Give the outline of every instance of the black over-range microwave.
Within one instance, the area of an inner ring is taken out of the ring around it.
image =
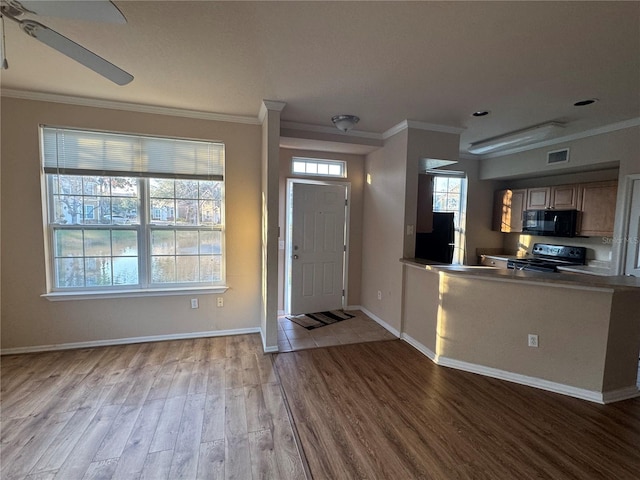
[[[526,210],[523,215],[523,233],[540,236],[575,237],[577,230],[578,210]]]

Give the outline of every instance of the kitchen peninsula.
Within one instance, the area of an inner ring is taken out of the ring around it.
[[[490,268],[432,264],[414,259],[402,259],[404,282],[402,337],[438,364],[515,382],[600,403],[609,403],[637,396],[638,355],[640,351],[640,279],[633,277],[604,277],[565,273],[541,273]],[[529,335],[535,335],[530,341],[537,346],[528,346]]]

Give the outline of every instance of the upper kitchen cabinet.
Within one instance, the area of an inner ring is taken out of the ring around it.
[[[564,185],[551,187],[550,202],[550,208],[562,210],[571,210],[578,209],[579,205],[579,195],[581,190],[578,185],[575,184],[571,185]]]
[[[523,214],[525,203],[527,196],[527,190],[523,189],[515,190],[507,189],[495,192],[494,203],[493,230],[507,233],[514,232],[522,232],[523,222]]]
[[[526,210],[538,210],[545,209],[550,207],[551,187],[541,187],[539,188],[531,188],[526,191],[527,193]]]
[[[526,210],[531,210],[554,209],[565,210],[578,209],[579,203],[579,196],[580,190],[577,184],[571,185],[564,185],[548,187],[531,188],[527,190],[527,195]]]
[[[580,185],[581,191],[581,197],[579,207],[581,211],[581,219],[579,233],[582,236],[613,236],[618,181],[607,181],[582,184]]]

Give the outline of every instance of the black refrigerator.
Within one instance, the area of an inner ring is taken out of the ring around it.
[[[430,233],[416,233],[416,246],[415,257],[418,258],[448,264],[452,263],[454,248],[455,236],[454,227],[454,213],[450,212],[442,213],[433,212],[433,231]]]

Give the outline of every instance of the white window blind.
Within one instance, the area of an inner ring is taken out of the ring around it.
[[[43,163],[45,173],[71,174],[78,173],[102,174],[106,172],[130,176],[180,178],[199,178],[211,180],[223,180],[224,172],[224,144],[213,142],[100,132],[48,127],[42,128],[42,141]]]

